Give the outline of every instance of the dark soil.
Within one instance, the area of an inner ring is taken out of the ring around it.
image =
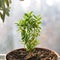
[[[57,57],[57,55],[52,51],[47,49],[39,48],[35,48],[32,52],[28,52],[24,49],[18,49],[11,52],[6,55],[6,60],[58,60]]]

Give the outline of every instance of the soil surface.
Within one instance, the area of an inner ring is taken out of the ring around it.
[[[57,55],[52,51],[47,49],[41,48],[35,48],[32,52],[28,52],[24,49],[18,49],[11,52],[6,55],[6,60],[58,60],[57,57]]]

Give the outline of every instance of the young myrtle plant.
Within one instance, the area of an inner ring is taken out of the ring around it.
[[[25,13],[23,17],[23,19],[17,21],[19,22],[15,23],[17,24],[18,30],[21,34],[21,40],[24,44],[27,51],[31,51],[36,47],[39,42],[40,41],[36,38],[40,35],[41,25],[40,27],[41,23],[41,16],[38,16],[34,15],[32,11],[31,12]]]

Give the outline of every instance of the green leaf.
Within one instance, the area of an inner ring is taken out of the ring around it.
[[[9,1],[8,0],[4,0],[7,6],[9,7]]]
[[[1,13],[0,12],[0,16],[3,22],[4,22],[5,16],[5,12],[4,15]]]
[[[37,16],[33,15],[35,19],[36,18],[37,20]]]
[[[8,17],[9,15],[9,9],[11,8],[5,8],[5,13]]]
[[[2,6],[2,0],[0,0],[0,9]]]

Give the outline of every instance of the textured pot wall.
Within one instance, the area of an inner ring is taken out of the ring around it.
[[[58,0],[52,0],[54,1],[50,0],[27,0],[18,2],[20,1],[18,0],[12,0],[11,8],[10,12],[10,16],[8,18],[7,15],[4,23],[4,25],[1,20],[0,25],[0,53],[5,53],[12,50],[13,49],[24,47],[23,45],[19,43],[19,38],[20,40],[19,36],[20,37],[18,32],[17,31],[16,32],[17,28],[15,24],[15,23],[19,18],[23,18],[22,17],[24,13],[24,12],[31,11],[31,10],[34,11],[35,14],[41,14],[42,18],[42,26],[41,24],[42,28],[41,35],[39,38],[41,40],[39,45],[37,46],[42,47],[46,47],[54,50],[58,52],[59,54],[60,52],[60,46],[59,48],[60,42],[60,1]]]

